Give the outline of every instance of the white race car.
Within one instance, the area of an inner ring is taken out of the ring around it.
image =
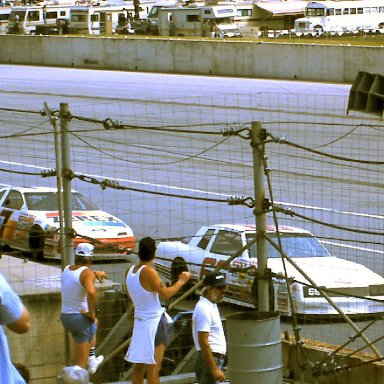
[[[302,315],[326,314],[330,315],[339,313],[322,295],[321,289],[327,289],[326,293],[337,306],[346,314],[352,315],[384,312],[384,278],[363,265],[330,255],[323,245],[308,231],[296,227],[279,227],[283,251],[315,282],[316,286],[312,286],[306,278],[289,262],[285,261],[290,291],[293,298],[294,308],[293,312],[289,299],[283,262],[279,252],[271,245],[267,243],[268,267],[272,273],[272,284],[270,288],[271,310],[276,310],[283,314],[290,315],[294,312]],[[256,237],[256,229],[254,225],[245,225],[220,224],[202,227],[195,236],[181,241],[167,241],[159,243],[157,249],[156,268],[162,277],[175,283],[179,274],[185,270],[190,271],[195,281],[199,280],[208,272],[227,259]],[[225,271],[229,285],[226,295],[226,301],[253,307],[257,296],[257,282],[255,278],[257,266],[256,243],[231,262],[230,266]],[[275,227],[269,226],[266,233],[277,242]]]
[[[0,245],[30,253],[34,259],[40,260],[44,258],[57,259],[61,258],[59,246],[59,219],[57,189],[44,187],[5,187],[0,190]],[[83,241],[92,242],[95,246],[94,259],[126,259],[128,254],[135,246],[135,238],[131,228],[118,218],[104,211],[99,210],[78,192],[72,190],[72,226],[77,235],[74,239],[74,246]]]

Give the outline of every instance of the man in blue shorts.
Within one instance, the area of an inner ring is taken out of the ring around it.
[[[75,264],[66,266],[61,275],[61,286],[62,306],[61,321],[66,331],[72,334],[74,341],[74,364],[80,367],[88,370],[89,374],[94,374],[104,359],[101,355],[96,358],[95,354],[97,322],[96,315],[97,292],[96,294],[95,280],[97,279],[101,282],[107,277],[105,271],[94,271],[90,269],[92,261],[94,246],[89,243],[80,243],[76,249],[75,258]]]

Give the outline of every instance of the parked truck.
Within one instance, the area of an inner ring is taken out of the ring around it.
[[[159,9],[158,14],[159,35],[163,36],[191,36],[214,37],[240,37],[241,35],[237,25],[233,22],[237,12],[235,5],[213,5],[211,6],[198,6],[176,7],[172,8],[168,7]]]

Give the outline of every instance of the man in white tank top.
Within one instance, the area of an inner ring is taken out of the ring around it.
[[[89,268],[91,266],[94,246],[89,243],[80,243],[76,249],[75,258],[75,264],[66,266],[61,275],[61,285],[62,307],[61,320],[64,327],[68,332],[72,334],[74,341],[74,364],[84,369],[88,369],[89,374],[94,374],[104,359],[103,356],[95,356],[96,335],[97,325],[96,312],[97,294],[95,284],[96,279],[101,282],[107,277],[105,271],[94,271]]]
[[[153,265],[156,250],[155,241],[149,237],[145,237],[139,243],[139,248],[138,255],[140,260],[139,264],[128,268],[126,272],[126,283],[128,292],[133,302],[135,308],[134,319],[134,327],[131,342],[124,360],[134,363],[133,372],[131,378],[133,384],[144,384],[144,373],[146,368],[146,373],[147,384],[159,384],[159,374],[163,357],[167,342],[167,322],[165,314],[165,308],[161,306],[159,296],[165,299],[168,299],[175,295],[190,278],[190,272],[182,272],[179,277],[179,280],[173,285],[167,288],[161,280]]]

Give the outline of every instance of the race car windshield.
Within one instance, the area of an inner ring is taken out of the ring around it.
[[[58,211],[58,201],[57,192],[32,192],[28,193],[25,193],[25,199],[29,210],[46,211]],[[72,195],[72,210],[80,210],[82,211],[97,210],[97,208],[78,192],[74,192]]]
[[[281,239],[283,251],[290,257],[295,258],[324,257],[331,256],[328,252],[320,243],[316,238],[310,235],[304,234],[281,234]],[[267,241],[267,246],[268,258],[280,258],[281,256],[279,252]],[[256,250],[256,245],[253,245],[250,249],[250,257],[257,257]],[[253,240],[255,235],[253,234],[246,234],[247,241]],[[276,234],[270,234],[270,236],[277,244],[278,240]]]

